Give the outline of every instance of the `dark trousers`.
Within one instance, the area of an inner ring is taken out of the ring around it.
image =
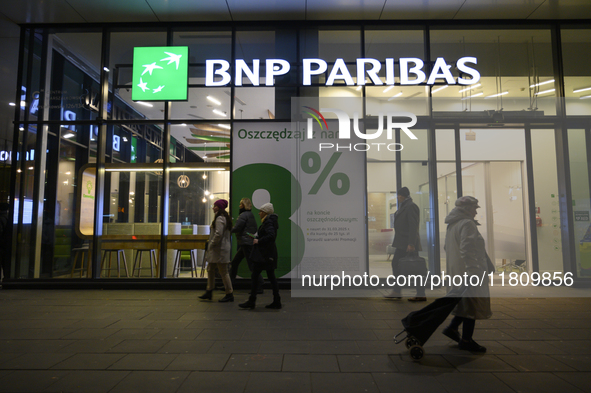
[[[404,258],[407,254],[406,249],[400,248],[396,248],[391,264],[392,266],[393,275],[396,276],[400,273],[398,267],[400,259]],[[425,297],[425,286],[416,286],[416,297]],[[401,288],[395,288],[395,291],[400,292]]]
[[[462,334],[462,340],[466,341],[470,341],[472,338],[475,326],[475,321],[474,319],[456,316],[455,315],[450,324],[450,327],[458,331],[459,326],[463,323]]]
[[[274,299],[279,297],[278,285],[274,270],[275,269],[271,267],[269,268],[263,265],[254,264],[251,277],[251,288],[250,301],[256,301],[256,298],[258,286],[258,279],[261,275],[261,271],[266,271],[269,280],[272,288]]]
[[[234,284],[236,278],[239,265],[243,259],[246,259],[249,268],[252,273],[253,267],[249,260],[249,257],[253,247],[252,245],[242,245],[238,247],[237,252],[231,262],[230,278]],[[257,290],[260,291],[263,289],[264,279],[259,273],[257,284]]]

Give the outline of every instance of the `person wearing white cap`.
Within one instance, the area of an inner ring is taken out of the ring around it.
[[[259,209],[259,216],[261,219],[261,224],[258,229],[256,237],[253,241],[253,252],[251,255],[250,260],[253,265],[251,291],[248,301],[244,303],[239,304],[239,307],[247,309],[254,309],[256,305],[257,289],[257,284],[258,278],[262,271],[266,271],[267,276],[271,283],[273,294],[273,302],[265,307],[272,309],[280,309],[282,306],[279,294],[277,281],[274,272],[277,267],[277,262],[278,254],[276,244],[276,240],[278,228],[278,217],[274,212],[273,203],[265,203]]]
[[[453,276],[476,275],[484,278],[484,282],[477,286],[469,286],[465,289],[461,288],[452,288],[451,292],[463,291],[461,300],[452,312],[454,316],[450,324],[443,331],[444,335],[458,342],[459,349],[482,353],[486,352],[486,348],[475,342],[472,338],[476,319],[487,319],[492,316],[488,278],[488,273],[494,272],[494,266],[486,253],[484,240],[477,228],[479,224],[475,219],[479,207],[477,199],[471,196],[464,196],[455,201],[455,207],[446,218],[447,230],[445,242],[447,265],[446,275]],[[463,324],[461,337],[458,329]]]

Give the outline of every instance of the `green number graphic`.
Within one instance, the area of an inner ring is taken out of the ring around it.
[[[274,204],[274,209],[279,218],[279,228],[276,242],[278,250],[278,266],[275,276],[280,277],[290,272],[292,268],[300,263],[305,243],[303,231],[290,218],[300,206],[302,192],[298,181],[287,169],[273,164],[250,164],[233,171],[231,206],[234,219],[238,216],[240,199],[244,197],[252,199],[253,193],[260,189],[267,190],[270,196],[270,202]],[[246,264],[242,262],[238,272],[241,277],[250,277],[250,273]],[[292,244],[299,245],[300,249],[297,253],[298,260],[292,262]],[[257,218],[258,210],[253,206],[253,212]]]

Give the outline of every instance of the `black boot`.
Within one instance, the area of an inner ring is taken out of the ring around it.
[[[279,295],[275,295],[277,296],[274,296],[273,302],[265,307],[265,308],[272,309],[281,309],[282,307],[282,306]]]
[[[256,305],[256,298],[253,298],[253,296],[250,296],[248,300],[244,303],[239,304],[240,309],[241,308],[248,309],[254,309]]]
[[[203,295],[199,296],[199,299],[208,300],[212,300],[212,290],[206,290],[206,291]]]
[[[222,303],[227,302],[233,302],[234,300],[234,298],[233,293],[229,293],[231,294],[227,294],[221,299],[217,301]]]

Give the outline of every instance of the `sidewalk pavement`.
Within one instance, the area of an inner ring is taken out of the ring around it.
[[[400,319],[426,304],[380,298],[291,298],[289,291],[282,291],[283,310],[265,310],[264,305],[271,302],[270,290],[260,297],[256,310],[239,310],[238,303],[247,299],[247,291],[237,291],[235,303],[217,303],[224,293],[215,291],[214,302],[197,300],[198,292],[182,290],[0,290],[0,392],[37,392],[130,393],[207,392],[300,393],[454,392],[462,391],[495,392],[591,392],[591,298],[492,298],[494,316],[491,320],[477,321],[474,339],[489,349],[484,356],[458,350],[456,344],[437,331],[425,346],[426,355],[421,362],[412,362],[404,344],[396,345],[391,338],[402,330]]]

